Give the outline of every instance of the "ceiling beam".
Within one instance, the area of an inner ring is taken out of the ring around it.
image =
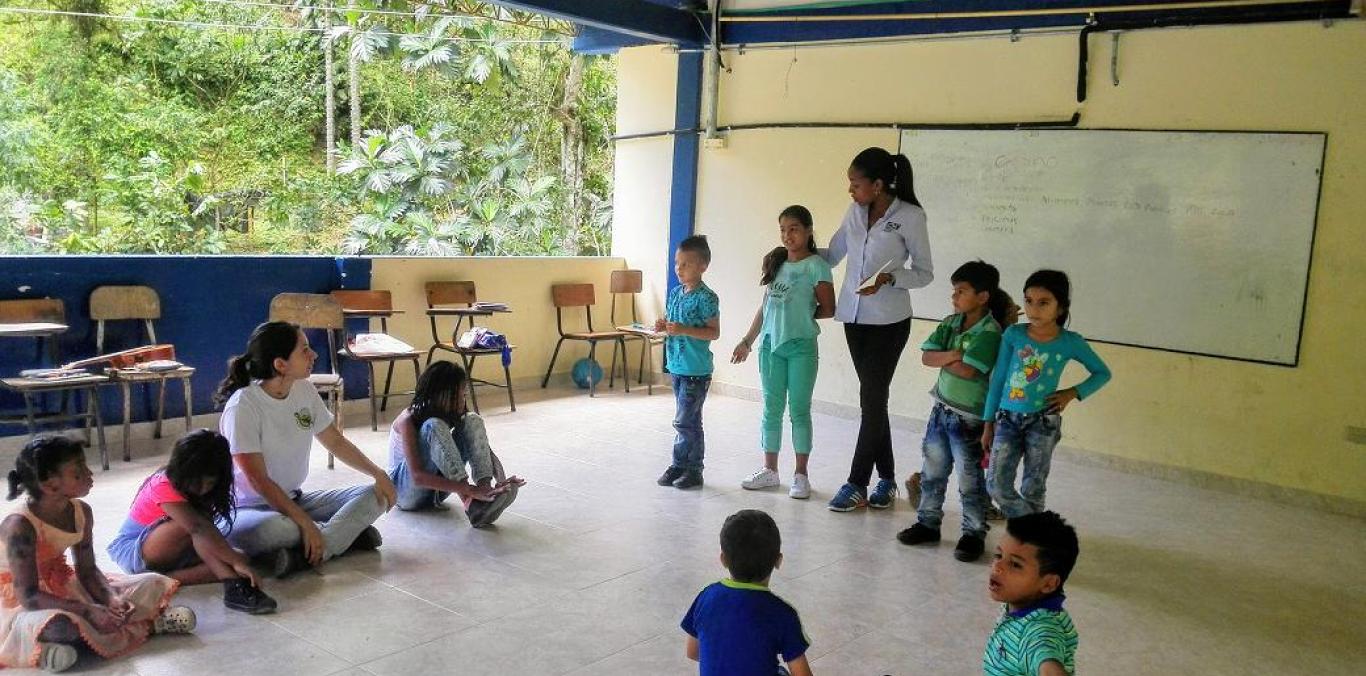
[[[704,42],[702,25],[693,14],[684,10],[657,4],[643,0],[491,0],[496,5],[552,16],[559,19],[660,42],[696,45]]]

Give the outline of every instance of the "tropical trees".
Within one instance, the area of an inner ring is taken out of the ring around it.
[[[419,2],[300,0],[283,10],[278,3],[204,3],[187,0],[129,0],[108,7],[96,0],[67,0],[158,22],[74,22],[61,18],[20,17],[0,39],[0,251],[293,252],[536,254],[599,253],[608,247],[614,85],[610,61],[571,55],[555,25],[465,0]],[[272,25],[272,30],[231,30],[212,26]],[[332,63],[334,48],[344,48],[346,65]]]

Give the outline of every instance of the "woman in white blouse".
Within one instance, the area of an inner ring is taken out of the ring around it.
[[[890,385],[901,354],[909,338],[912,311],[909,290],[929,285],[934,276],[925,213],[914,193],[912,169],[908,158],[873,146],[857,154],[848,170],[849,192],[853,200],[824,257],[833,266],[847,257],[848,262],[836,303],[835,320],[844,323],[845,336],[860,383],[861,426],[847,482],[829,503],[831,511],[851,511],[860,507],[887,508],[897,495],[888,411]],[[867,490],[875,467],[880,479],[871,494]]]

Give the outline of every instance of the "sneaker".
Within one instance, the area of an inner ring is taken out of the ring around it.
[[[794,474],[792,483],[789,492],[789,498],[804,500],[809,498],[811,493],[811,489],[809,480],[806,474]]]
[[[985,519],[989,521],[1000,521],[1005,520],[1005,516],[1001,510],[993,504],[990,504],[985,511]]]
[[[288,547],[277,550],[273,555],[270,568],[275,579],[283,579],[296,572],[306,569],[309,565],[301,548],[297,547]]]
[[[66,671],[78,661],[78,652],[74,646],[60,643],[39,642],[40,649],[38,665],[43,671],[54,673]]]
[[[765,467],[754,472],[741,482],[742,488],[749,490],[758,490],[781,486],[781,482],[779,474],[776,470],[772,470]]]
[[[247,613],[253,615],[269,614],[275,612],[277,608],[277,602],[262,590],[252,585],[249,579],[240,577],[230,580],[224,580],[224,605],[229,609]]]
[[[893,480],[885,479],[880,479],[877,484],[873,492],[868,496],[867,503],[869,507],[876,509],[885,509],[891,507],[898,492],[897,487]]]
[[[915,472],[909,476],[905,482],[908,501],[912,509],[918,509],[921,495],[921,472]]]
[[[183,606],[175,606],[166,609],[162,614],[155,618],[152,630],[152,634],[191,634],[197,626],[197,619],[195,613],[190,608]]]
[[[661,486],[670,486],[687,472],[685,469],[674,466],[669,466],[656,482]]]
[[[373,551],[378,549],[382,544],[383,540],[381,534],[375,526],[370,525],[363,530],[352,543],[347,550],[347,552],[360,551]]]
[[[499,494],[491,501],[472,501],[467,507],[466,513],[472,527],[481,529],[492,525],[505,509],[516,499],[518,486],[510,486],[507,490]]]
[[[828,510],[838,512],[849,512],[868,505],[868,501],[865,495],[865,490],[852,484],[845,483],[828,504]]]
[[[954,556],[958,561],[965,562],[972,562],[977,560],[985,550],[984,538],[968,533],[966,533],[961,536],[954,550]]]
[[[676,488],[686,490],[701,487],[703,484],[703,479],[702,472],[698,471],[688,471],[675,480],[672,485]]]
[[[903,544],[908,545],[915,545],[940,542],[941,537],[940,530],[931,528],[917,522],[909,528],[903,530],[897,534],[897,540]]]

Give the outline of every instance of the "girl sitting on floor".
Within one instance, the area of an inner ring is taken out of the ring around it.
[[[154,572],[128,576],[106,576],[96,567],[92,542],[92,516],[90,507],[78,498],[88,495],[94,483],[81,444],[61,436],[38,436],[22,449],[8,475],[10,501],[26,492],[27,500],[0,523],[0,641],[0,667],[39,667],[54,673],[70,668],[78,659],[77,647],[83,644],[104,658],[118,657],[140,646],[151,633],[192,633],[196,622],[194,613],[187,607],[167,607],[180,582]],[[65,554],[72,549],[73,569]]]
[[[492,452],[482,418],[466,409],[467,375],[461,367],[449,362],[440,361],[430,364],[418,379],[412,404],[395,419],[390,433],[390,475],[398,489],[398,507],[403,510],[443,508],[445,499],[453,493],[460,497],[472,525],[477,528],[489,525],[515,500],[518,488],[526,482],[517,476],[505,477],[500,461]]]
[[[109,555],[126,573],[161,572],[184,584],[202,584],[223,581],[225,607],[251,614],[264,614],[276,611],[277,602],[258,587],[258,581],[247,556],[231,547],[220,530],[231,532],[236,509],[233,487],[233,462],[227,439],[217,432],[199,428],[176,441],[168,463],[145,480],[133,500],[128,518],[108,547]]]

